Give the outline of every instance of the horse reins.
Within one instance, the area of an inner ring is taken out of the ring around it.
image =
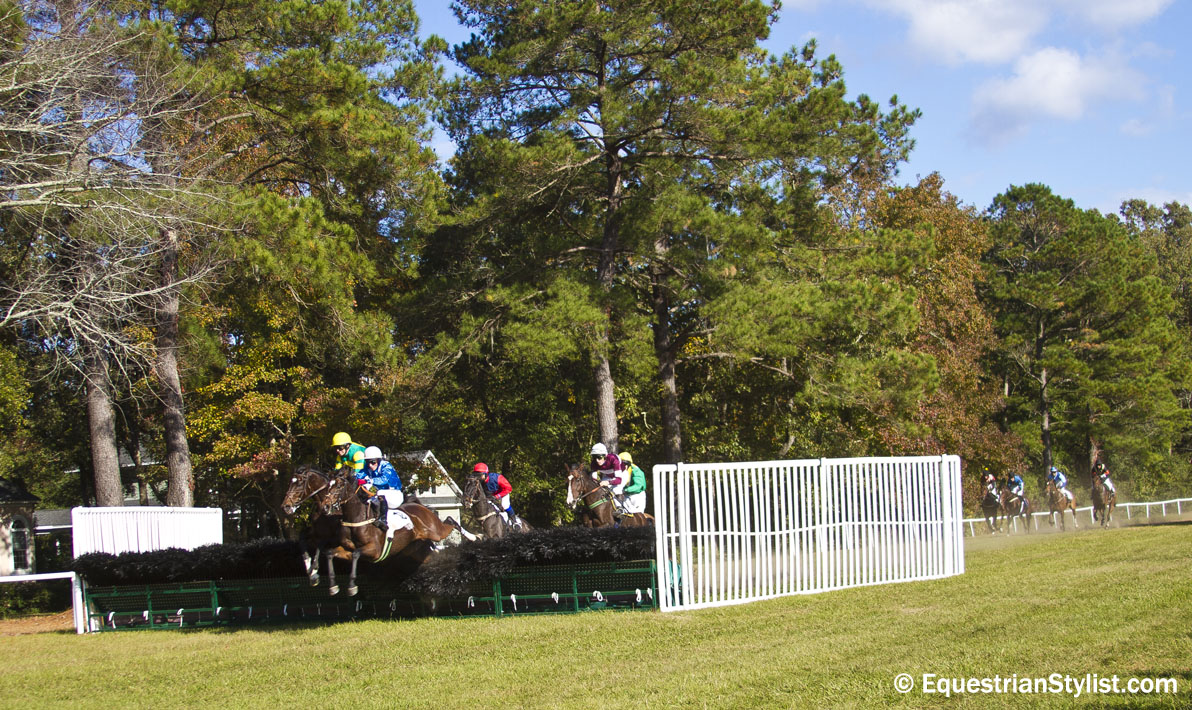
[[[477,518],[477,522],[482,524],[485,520],[498,514],[495,504],[489,503],[493,510],[487,514]],[[470,493],[467,493],[468,498],[464,501],[465,505],[472,506],[482,502],[482,498],[478,496],[472,498]],[[476,488],[479,493],[479,484],[474,485],[476,486],[468,485],[469,490]],[[473,516],[477,515],[473,511]]]
[[[588,498],[592,493],[599,493],[604,490],[598,483],[595,487],[577,497],[577,500],[583,501],[588,506],[589,510],[593,510],[603,504],[612,502],[611,493],[607,496],[603,497],[594,504],[584,499]],[[575,477],[580,479],[580,476]]]
[[[311,492],[292,505],[295,509],[303,503],[311,498],[318,493],[328,488],[332,483],[332,479],[328,478],[319,472],[311,470],[307,472],[308,475],[313,474],[326,479],[326,481],[323,485]]]

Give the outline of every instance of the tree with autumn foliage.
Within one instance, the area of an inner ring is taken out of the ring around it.
[[[932,173],[916,185],[883,193],[868,214],[875,226],[913,231],[930,242],[930,258],[908,274],[908,285],[915,287],[916,307],[920,317],[915,336],[915,349],[932,355],[940,377],[938,387],[920,402],[913,418],[918,426],[908,429],[888,428],[881,433],[891,453],[955,453],[977,469],[988,466],[1001,471],[1018,470],[1024,459],[1022,445],[1015,435],[1001,429],[997,421],[1003,406],[1001,384],[984,371],[984,357],[998,346],[991,317],[977,296],[985,275],[981,259],[991,245],[988,225],[974,208],[963,205],[945,190],[942,176]]]

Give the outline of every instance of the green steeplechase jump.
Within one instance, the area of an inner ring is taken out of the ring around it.
[[[396,592],[396,585],[382,578],[360,578],[358,594],[350,598],[342,588],[338,596],[330,597],[325,583],[313,588],[306,577],[208,581],[144,585],[84,586],[84,596],[91,631],[194,628],[279,623],[327,622],[374,618],[404,619],[426,617],[510,616],[532,614],[575,613],[600,610],[648,610],[657,608],[657,571],[654,559],[626,561],[516,567],[503,576],[472,581],[464,590],[451,594]]]

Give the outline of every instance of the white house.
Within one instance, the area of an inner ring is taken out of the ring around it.
[[[34,527],[34,509],[39,499],[28,491],[21,479],[7,479],[0,476],[0,576],[5,576],[35,573],[35,552],[33,543]]]
[[[449,516],[460,522],[463,496],[462,491],[430,450],[420,450],[389,455],[389,460],[397,471],[407,491],[415,491],[419,502],[435,511],[441,520]]]

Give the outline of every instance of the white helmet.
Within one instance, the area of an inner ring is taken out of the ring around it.
[[[591,450],[591,455],[596,456],[608,456],[608,451],[604,443],[599,443],[594,444]]]
[[[364,452],[364,460],[378,460],[382,459],[382,453],[378,446],[368,446]]]

